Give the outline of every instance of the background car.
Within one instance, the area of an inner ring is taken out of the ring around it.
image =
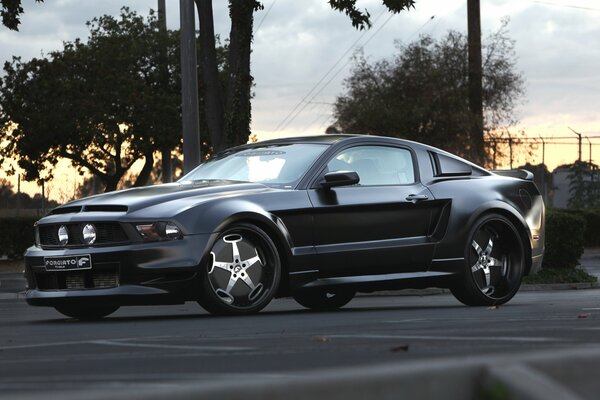
[[[504,304],[516,294],[523,276],[539,270],[544,252],[544,204],[531,174],[525,171],[491,172],[438,149],[411,141],[373,136],[327,135],[266,141],[225,150],[192,171],[175,183],[113,192],[81,199],[54,209],[36,224],[36,244],[26,252],[27,303],[38,306],[51,306],[67,316],[83,319],[104,317],[124,305],[167,304],[197,301],[209,312],[223,314],[257,313],[275,297],[292,296],[303,306],[317,310],[338,308],[349,302],[357,292],[434,286],[448,287],[463,304],[478,306]]]

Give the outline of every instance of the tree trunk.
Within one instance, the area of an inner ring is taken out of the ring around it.
[[[154,159],[152,150],[148,150],[144,155],[145,159],[145,163],[134,184],[133,187],[138,187],[147,185],[153,168],[154,163]]]
[[[480,0],[467,0],[468,14],[468,76],[469,106],[472,118],[472,122],[470,131],[471,153],[470,157],[472,161],[483,165],[486,160],[484,145],[483,130],[482,85],[482,67],[481,44],[480,7]]]
[[[233,146],[247,143],[250,134],[251,108],[250,100],[251,96],[251,87],[253,79],[250,73],[250,59],[254,10],[257,6],[257,2],[245,0],[230,0],[230,9],[231,25],[229,49],[229,72],[227,85],[225,119],[225,129],[226,145]]]
[[[223,136],[224,116],[223,94],[219,75],[217,59],[213,17],[212,0],[195,0],[199,16],[199,32],[200,46],[199,57],[200,69],[202,74],[201,78],[205,89],[205,113],[211,141],[213,152],[217,152],[223,149],[225,145],[225,141]]]
[[[117,177],[113,175],[111,175],[104,177],[100,177],[101,181],[105,184],[105,193],[108,192],[114,191],[117,189],[117,185],[121,177]]]
[[[162,41],[158,50],[159,54],[160,84],[165,92],[168,90],[169,82],[169,76],[167,56],[167,45],[166,41]],[[172,172],[171,149],[169,145],[164,145],[161,149],[162,179],[163,184],[172,182]],[[165,0],[158,0],[158,14],[159,28],[164,40],[166,36],[167,32]],[[163,132],[162,135],[168,136],[169,134],[173,134],[173,132]]]

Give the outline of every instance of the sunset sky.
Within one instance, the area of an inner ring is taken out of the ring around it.
[[[252,57],[252,72],[255,80],[252,129],[260,139],[321,132],[331,123],[331,104],[343,91],[343,80],[349,74],[351,54],[361,48],[370,61],[393,56],[396,48],[395,41],[410,42],[425,33],[439,38],[450,30],[466,31],[466,0],[417,0],[415,9],[390,17],[379,0],[358,1],[360,6],[369,10],[375,23],[367,33],[354,30],[347,17],[331,10],[326,0],[263,0],[265,9],[255,14],[255,35]],[[484,38],[499,27],[503,17],[510,17],[509,34],[516,42],[517,68],[525,79],[526,94],[517,110],[518,125],[509,129],[515,133],[521,130],[532,136],[573,137],[572,144],[550,145],[546,147],[546,162],[552,168],[559,164],[571,162],[577,157],[576,137],[569,127],[590,137],[594,162],[600,163],[600,3],[593,0],[564,0],[544,1],[522,0],[481,0],[482,33]],[[19,33],[0,27],[0,62],[10,60],[12,56],[20,56],[25,60],[62,48],[62,42],[87,37],[86,21],[103,14],[118,15],[121,6],[126,5],[144,14],[151,8],[156,8],[156,0],[111,0],[96,2],[69,0],[48,0],[43,3],[26,0],[22,3],[25,9]],[[228,37],[229,21],[226,0],[214,0],[215,30],[224,38]],[[67,165],[60,169],[61,185],[56,185],[51,196],[56,197],[60,191],[69,193],[81,179]],[[179,27],[179,1],[167,0],[167,23],[172,30]],[[282,127],[284,120],[296,106],[303,111]],[[536,163],[541,162],[541,147],[526,160]],[[588,142],[584,140],[583,159],[588,160]],[[34,184],[24,187],[29,191],[35,190]]]

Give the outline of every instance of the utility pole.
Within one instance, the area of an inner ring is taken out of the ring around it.
[[[167,51],[166,47],[167,43],[164,41],[159,44],[159,64],[160,82],[164,90],[168,90],[168,86],[169,80]],[[161,150],[162,176],[162,182],[167,183],[172,182],[172,171],[171,148],[166,145]],[[167,33],[166,14],[165,0],[158,0],[158,18],[159,28],[162,38],[166,38]],[[167,132],[163,132],[162,135],[167,135]]]
[[[588,136],[585,136],[586,140],[588,141],[589,147],[589,162],[591,168],[592,160],[592,144]]]
[[[539,137],[542,142],[542,175],[541,179],[542,187],[542,192],[543,200],[546,201],[547,197],[546,173],[545,158],[545,141],[541,135]]]
[[[577,135],[578,135],[578,161],[581,162],[582,160],[582,134],[576,131],[570,127],[568,127],[571,131]]]
[[[497,149],[497,141],[494,139],[492,143],[493,143],[493,169],[495,170],[497,167],[496,161]]]
[[[467,0],[468,28],[468,80],[469,102],[469,108],[471,112],[472,121],[470,134],[473,147],[473,161],[481,163],[485,160],[483,133],[482,83],[481,33],[480,10],[480,0]]]
[[[21,202],[21,179],[20,174],[18,174],[18,178],[17,195],[16,200],[17,212],[17,216],[20,216]]]
[[[195,32],[195,9],[194,0],[180,0],[181,67],[182,105],[182,119],[183,141],[184,165],[184,173],[188,173],[200,163],[201,157],[199,126],[198,88],[197,75],[196,41]]]
[[[509,152],[509,166],[512,171],[513,168],[513,139],[509,132],[508,134]]]

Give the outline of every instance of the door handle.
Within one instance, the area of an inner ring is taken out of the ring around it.
[[[414,204],[420,201],[427,200],[428,198],[428,196],[423,194],[422,195],[410,194],[405,198],[406,200],[411,202]]]

